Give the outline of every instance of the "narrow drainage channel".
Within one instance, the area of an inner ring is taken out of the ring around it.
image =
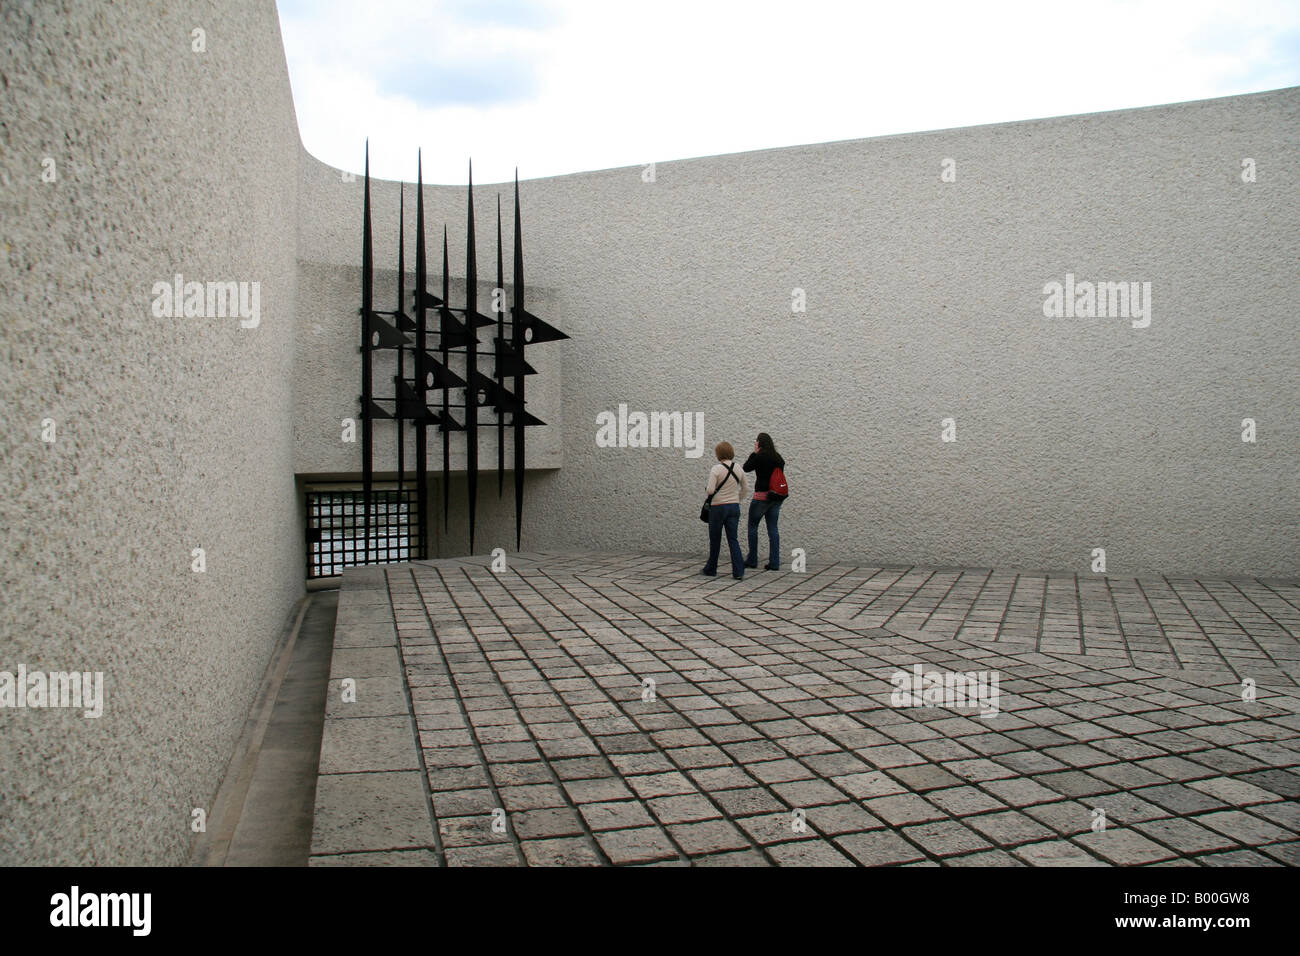
[[[339,592],[334,590],[311,593],[290,660],[277,691],[259,747],[245,756],[244,769],[252,772],[225,854],[210,853],[203,865],[246,866],[307,866],[311,845],[316,785]]]

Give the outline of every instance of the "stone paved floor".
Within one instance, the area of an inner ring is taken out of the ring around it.
[[[349,570],[341,593],[313,832],[312,865],[571,865],[649,863],[712,865],[1294,865],[1300,861],[1300,589],[1296,581],[1091,578],[837,565],[706,579],[695,555],[534,554],[510,556],[510,570],[493,574],[488,557]],[[896,706],[894,676],[921,664],[923,672],[997,675],[997,715],[950,700],[947,706]]]

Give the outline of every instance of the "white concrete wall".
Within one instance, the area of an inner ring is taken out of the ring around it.
[[[649,184],[638,166],[521,183],[528,279],[547,291],[544,316],[574,337],[556,346],[563,367],[562,470],[531,475],[524,547],[701,550],[704,536],[695,516],[709,463],[670,449],[601,449],[595,443],[596,415],[625,403],[633,410],[703,411],[709,447],[722,438],[745,450],[766,429],[789,461],[793,495],[782,512],[783,544],[807,549],[810,560],[1088,570],[1093,548],[1105,548],[1108,572],[1299,575],[1300,345],[1294,318],[1300,239],[1300,162],[1291,140],[1300,123],[1300,89],[1166,106],[659,163]],[[305,166],[299,251],[304,260],[357,265],[359,203],[313,163]],[[1148,329],[1117,318],[1045,319],[1043,285],[1068,274],[1087,280],[1152,282],[1153,316]],[[463,188],[427,187],[431,220],[463,233]],[[299,312],[355,322],[355,295],[319,301],[304,286]],[[513,543],[513,504],[481,514],[488,536]],[[299,434],[298,470],[326,471],[336,459]],[[354,359],[321,391],[351,396],[359,387]],[[510,186],[475,186],[481,237],[494,193]],[[320,384],[308,339],[300,336],[299,376]],[[395,184],[378,184],[385,220],[395,221]],[[1244,417],[1258,422],[1257,444],[1239,440]],[[956,418],[957,442],[941,443],[941,420]],[[1257,182],[1240,180],[1242,158],[1256,160]],[[807,295],[807,313],[791,313],[795,287]],[[940,181],[945,158],[956,160],[956,182]]]
[[[189,853],[191,809],[210,807],[274,645],[302,588],[303,557],[293,478],[291,379],[295,284],[295,221],[299,142],[276,12],[271,2],[110,4],[41,1],[3,4],[0,97],[4,255],[0,260],[0,454],[5,474],[0,516],[0,669],[103,671],[107,704],[99,720],[64,710],[0,710],[0,863],[177,864]],[[238,318],[156,318],[151,311],[154,282],[185,279],[260,281],[261,326],[242,330]],[[191,549],[206,550],[206,574],[191,572]],[[58,423],[54,445],[39,440],[46,417]],[[206,53],[192,51],[191,30],[206,30]],[[42,159],[54,159],[57,181],[42,182]]]

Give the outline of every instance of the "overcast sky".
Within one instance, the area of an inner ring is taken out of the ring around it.
[[[423,147],[426,182],[463,183],[472,156],[478,183],[538,177],[705,155],[1161,104],[1300,85],[1300,1],[1106,0],[1085,3],[909,0],[884,3],[812,0],[644,0],[279,0],[279,12],[300,129],[306,149],[326,163],[360,172],[368,135],[373,175],[414,180],[417,147]]]

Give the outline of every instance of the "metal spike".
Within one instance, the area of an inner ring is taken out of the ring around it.
[[[399,237],[396,315],[393,320],[400,332],[402,323],[401,316],[404,305],[404,182],[399,187]],[[405,473],[404,432],[401,415],[397,419],[397,484],[400,502]],[[399,386],[404,379],[404,349],[399,348],[397,355],[397,382]]]
[[[498,355],[495,378],[498,388],[504,387],[504,373],[500,358],[500,344],[504,343],[504,317],[505,313],[503,267],[502,232],[500,196],[498,191],[497,197],[497,278],[495,295],[501,296],[497,312],[497,331]],[[505,417],[498,408],[497,418],[498,472],[498,498],[503,497],[505,460]]]
[[[477,373],[477,336],[472,319],[477,313],[477,278],[476,249],[471,159],[469,166],[467,216],[466,302],[465,313],[468,336],[466,346],[466,377],[471,383],[466,392],[465,407],[467,484],[469,513],[470,554],[474,554],[477,494],[478,464],[478,439],[477,390],[473,387],[472,380]]]
[[[449,483],[450,431],[444,423],[442,431],[443,459],[443,478],[442,483],[444,522],[444,532],[449,532],[449,517],[450,495]],[[442,299],[445,303],[449,298],[449,271],[447,229],[444,223],[443,264]],[[439,336],[442,360],[442,365],[447,366],[449,357],[448,337],[444,334]],[[443,390],[442,418],[445,423],[450,421],[449,408],[449,393]]]
[[[371,343],[373,263],[371,221],[371,204],[368,147],[367,138],[365,152],[365,174],[363,200],[362,301],[361,309],[362,323],[362,364],[363,496],[363,561],[369,564],[370,518],[373,483],[372,433],[373,403],[372,397]]]
[[[427,328],[426,301],[423,295],[427,285],[427,270],[422,177],[422,155],[417,153],[417,226],[416,249],[416,345],[417,355],[424,355],[427,347]],[[428,506],[427,483],[427,421],[416,423],[417,487],[418,531],[419,536],[418,553],[422,559],[428,557],[428,541],[429,525],[427,513]],[[419,402],[422,407],[427,405],[427,377],[421,373],[417,386]]]
[[[525,311],[525,296],[520,204],[517,169],[514,186],[514,240],[513,261],[514,307],[512,315],[512,331],[514,348],[521,361],[525,360],[522,317]],[[525,459],[525,424],[523,415],[517,414],[513,416],[514,434],[514,473],[516,516],[516,552],[521,547]],[[514,377],[514,394],[522,410],[524,406],[524,377],[521,369]]]

